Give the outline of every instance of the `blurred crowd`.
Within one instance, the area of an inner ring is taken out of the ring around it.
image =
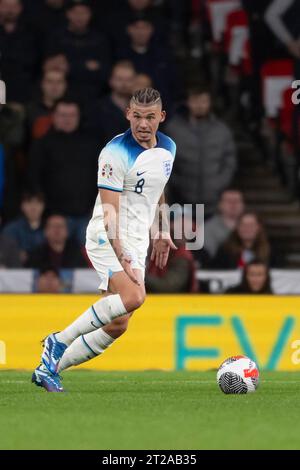
[[[7,85],[7,105],[0,105],[0,268],[28,267],[40,270],[41,292],[49,285],[59,291],[58,273],[62,269],[90,267],[84,248],[85,230],[95,199],[98,155],[105,143],[128,128],[125,112],[134,89],[151,86],[160,90],[169,117],[162,130],[177,142],[177,156],[168,191],[169,203],[205,204],[205,242],[203,250],[191,252],[185,248],[185,240],[176,240],[179,250],[172,252],[167,268],[160,272],[150,262],[146,281],[149,292],[196,292],[199,288],[196,278],[196,269],[245,269],[243,281],[237,291],[270,293],[269,268],[281,266],[283,262],[271,246],[263,223],[257,214],[246,209],[243,193],[233,185],[238,165],[235,128],[241,125],[261,148],[269,148],[278,155],[279,168],[288,152],[296,176],[299,162],[299,109],[284,98],[290,89],[284,78],[300,77],[300,2],[292,0],[61,0],[0,0],[0,77]],[[263,85],[262,78],[279,77],[284,79],[268,91]],[[286,181],[294,192],[298,191],[297,176]],[[270,110],[270,97],[278,105]],[[266,128],[270,137],[265,145]]]

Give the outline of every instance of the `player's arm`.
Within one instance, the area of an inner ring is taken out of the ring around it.
[[[154,231],[151,232],[154,233],[153,245],[151,256],[151,261],[155,261],[155,265],[161,269],[165,267],[167,263],[170,249],[178,249],[171,239],[169,221],[168,217],[168,213],[166,209],[166,201],[164,191],[159,199],[158,206],[158,215],[156,218],[154,227]]]
[[[121,242],[120,237],[119,220],[120,198],[120,192],[118,192],[106,189],[100,188],[99,191],[103,209],[104,213],[104,223],[108,238],[115,253],[118,259],[124,270],[131,280],[135,283],[139,285],[139,283],[131,266],[131,260],[123,251]]]
[[[101,203],[103,207],[105,228],[107,233],[108,238],[115,253],[124,270],[131,280],[137,284],[139,284],[131,267],[131,260],[124,254],[121,243],[119,226],[120,198],[124,184],[124,179],[127,169],[126,160],[120,155],[113,153],[109,148],[105,147],[102,151],[99,157],[98,168],[98,186],[100,195]]]

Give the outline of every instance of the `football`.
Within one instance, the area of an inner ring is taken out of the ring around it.
[[[218,369],[217,376],[217,382],[221,390],[226,394],[244,394],[253,392],[257,389],[259,382],[259,369],[254,361],[245,356],[234,356],[225,360]]]

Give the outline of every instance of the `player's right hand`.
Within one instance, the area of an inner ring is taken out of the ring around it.
[[[139,286],[140,286],[140,284],[131,266],[131,260],[130,258],[125,256],[120,262],[125,272],[132,281],[133,282]]]

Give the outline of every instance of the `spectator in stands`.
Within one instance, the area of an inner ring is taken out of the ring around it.
[[[22,266],[21,261],[21,254],[19,250],[16,242],[12,239],[0,232],[0,269],[13,268],[19,268]],[[0,219],[0,227],[1,225],[1,217]]]
[[[88,267],[80,247],[77,243],[68,236],[67,220],[62,215],[55,214],[48,217],[45,226],[45,243],[39,246],[32,251],[26,264],[26,267],[38,269],[42,270],[50,268],[55,270],[66,269],[72,269],[82,267]]]
[[[80,108],[74,101],[65,99],[56,103],[53,116],[53,127],[42,139],[36,140],[33,144],[31,151],[28,172],[29,187],[37,192],[42,191],[45,195],[47,209],[52,212],[59,212],[68,217],[70,235],[75,237],[81,245],[85,243],[85,232],[90,213],[95,201],[96,193],[97,163],[99,151],[98,142],[83,133],[80,129]]]
[[[36,47],[34,41],[34,37],[30,30],[25,27],[22,16],[23,5],[21,0],[0,0],[0,39],[1,61],[1,78],[8,84],[7,89],[7,102],[14,101],[20,103],[24,103],[30,96],[37,56],[36,51]]]
[[[29,2],[34,4],[30,9],[29,6],[25,9],[25,13],[29,23],[35,32],[38,42],[41,51],[45,45],[48,36],[53,33],[53,31],[62,29],[65,26],[66,22],[64,7],[65,7],[65,0],[41,0],[37,5],[36,2]]]
[[[165,3],[165,10],[166,18],[168,18],[168,24],[167,33],[169,33],[170,40],[169,41],[173,49],[175,54],[179,57],[185,57],[186,51],[185,43],[187,38],[187,31],[192,29],[191,25],[189,28],[189,16],[192,4],[193,3],[197,3],[197,1],[193,0],[185,2],[178,0],[167,0]],[[206,0],[198,0],[201,4],[201,8],[203,8],[206,12]]]
[[[149,75],[142,73],[138,73],[140,74],[136,74],[134,81],[133,88],[133,92],[144,88],[149,88],[153,87],[153,83],[151,78]]]
[[[271,284],[271,280],[270,273],[268,265],[264,262],[257,259],[255,259],[248,263],[245,267],[243,274],[242,281],[239,285],[229,288],[226,293],[229,294],[261,294],[265,295],[269,294],[273,294]]]
[[[70,71],[70,65],[65,55],[61,53],[57,53],[59,54],[51,54],[46,57],[43,62],[42,67],[43,74],[44,74],[50,71],[59,71],[66,77],[67,77]]]
[[[205,203],[205,216],[209,217],[215,213],[220,195],[231,183],[236,169],[236,149],[232,134],[229,128],[213,114],[210,91],[205,86],[189,90],[187,102],[187,110],[178,113],[166,124],[166,131],[175,141],[177,145],[177,155],[170,184],[171,196],[172,200],[181,204],[192,203]]]
[[[41,96],[29,104],[27,108],[27,118],[30,134],[34,139],[43,137],[49,130],[52,124],[52,114],[55,103],[65,95],[67,88],[67,84],[65,76],[60,70],[53,70],[44,73],[41,83]]]
[[[224,242],[236,227],[239,220],[245,208],[243,194],[238,190],[233,188],[229,188],[224,190],[221,196],[218,206],[218,213],[216,214],[205,223],[205,248],[211,257],[215,256],[219,248]]]
[[[25,115],[23,106],[16,103],[10,103],[4,106],[0,104],[0,207],[3,216],[6,220],[15,216],[18,212],[19,208],[20,186],[18,182],[19,172],[18,172],[20,165],[18,160],[21,155],[21,151],[24,141],[25,134],[24,129]]]
[[[276,265],[277,261],[271,251],[271,247],[262,223],[256,214],[251,212],[245,212],[240,218],[236,228],[224,243],[219,249],[212,263],[212,267],[218,269],[232,269],[243,268],[251,261],[256,258],[261,259],[262,261],[270,266]]]
[[[106,37],[101,34],[91,26],[92,16],[92,11],[89,0],[68,0],[66,8],[67,26],[50,37],[47,49],[49,53],[63,53],[66,57],[70,65],[69,83],[72,91],[79,97],[83,99],[93,99],[98,96],[104,88],[107,80],[111,63],[111,57],[109,45]]]
[[[130,15],[134,15],[138,16],[139,14],[142,15],[146,13],[149,13],[150,10],[154,11],[154,9],[153,0],[127,0],[127,7],[130,11]]]
[[[154,25],[148,18],[140,19],[133,18],[127,26],[127,31],[129,39],[129,43],[125,42],[120,46],[117,52],[117,56],[118,60],[122,60],[126,59],[132,62],[137,73],[144,73],[151,77],[156,88],[160,90],[166,108],[170,107],[178,87],[176,70],[172,56],[168,48],[165,47],[163,43],[157,42],[153,40],[155,30]]]
[[[25,116],[23,106],[16,103],[8,103],[6,106],[0,105],[0,142],[8,149],[16,150],[21,147],[24,141],[24,124]]]
[[[50,268],[44,268],[39,274],[38,278],[36,280],[36,287],[35,291],[38,293],[55,294],[64,292],[64,287],[58,271],[54,269]]]
[[[133,86],[136,74],[132,63],[128,61],[122,61],[116,63],[113,68],[109,83],[111,90],[110,94],[104,97],[92,108],[88,114],[87,125],[87,130],[100,140],[102,146],[106,144],[110,140],[117,135],[126,131],[128,127],[128,122],[125,115],[131,97],[133,92]]]
[[[184,236],[183,223],[182,217],[175,216],[174,221],[170,223],[170,228],[172,235],[172,239],[174,239],[178,250],[171,250],[166,267],[161,269],[154,261],[150,260],[146,275],[146,287],[149,292],[158,293],[168,293],[197,292],[198,286],[196,276],[196,267],[192,252],[186,249],[185,245],[186,241]],[[175,238],[174,232],[177,234]]]
[[[45,207],[44,198],[43,194],[39,193],[27,193],[29,192],[23,194],[21,202],[21,209],[22,215],[5,226],[2,233],[14,240],[17,244],[22,256],[22,262],[25,263],[28,258],[28,254],[35,248],[44,242],[44,234],[42,226],[42,219]]]
[[[100,24],[100,28],[105,31],[110,38],[114,48],[116,50],[127,40],[126,33],[126,29],[128,25],[133,19],[142,20],[149,17],[155,26],[157,38],[160,42],[166,40],[166,32],[168,24],[164,19],[162,10],[159,6],[155,5],[153,0],[123,0],[113,9],[106,17],[102,13],[102,6],[99,5],[98,21]],[[116,9],[118,9],[118,14],[116,14]]]

